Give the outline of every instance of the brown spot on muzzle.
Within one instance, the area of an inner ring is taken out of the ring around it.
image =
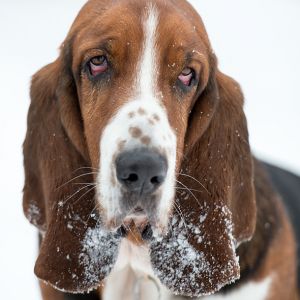
[[[160,121],[160,117],[156,114],[154,114],[153,117],[154,120],[158,122]]]
[[[130,112],[129,114],[128,112],[128,117],[130,118],[134,118],[135,117],[135,113],[134,112]]]
[[[139,114],[142,115],[146,115],[147,114],[145,110],[143,108],[139,108],[138,111]]]
[[[150,144],[151,140],[152,139],[148,136],[144,136],[141,138],[141,142],[145,145],[148,146]]]
[[[136,127],[130,127],[129,130],[129,132],[133,138],[140,138],[142,135],[142,130],[140,128]]]
[[[151,125],[155,125],[155,122],[151,119],[149,117],[148,121]]]

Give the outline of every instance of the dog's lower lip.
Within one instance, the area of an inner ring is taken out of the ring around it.
[[[142,239],[146,241],[149,240],[153,237],[153,232],[152,227],[149,223],[143,230],[140,234]],[[119,236],[123,238],[127,236],[130,230],[123,225],[118,228],[117,233]]]
[[[137,215],[144,214],[145,213],[144,209],[140,207],[136,207],[136,209],[135,207],[132,213]]]

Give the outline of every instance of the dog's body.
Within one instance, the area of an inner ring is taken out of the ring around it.
[[[186,296],[212,300],[225,299],[298,300],[295,239],[290,221],[280,200],[259,162],[253,159],[250,152],[246,122],[243,110],[243,96],[237,82],[218,71],[216,60],[201,20],[191,6],[183,0],[118,0],[90,0],[77,17],[62,47],[60,57],[35,75],[32,82],[31,95],[32,101],[28,118],[28,129],[24,147],[25,166],[24,209],[26,216],[41,232],[41,247],[35,270],[40,279],[44,299],[138,299],[180,299]],[[66,292],[80,294],[97,289],[93,294],[72,296]]]

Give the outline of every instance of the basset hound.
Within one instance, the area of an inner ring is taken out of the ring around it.
[[[43,300],[80,299],[128,300],[132,299],[151,300],[184,299],[188,297],[207,300],[232,299],[277,300],[298,300],[296,242],[289,217],[262,164],[251,156],[245,116],[243,110],[243,97],[239,84],[219,71],[216,58],[199,15],[186,0],[89,0],[80,12],[61,47],[59,58],[33,75],[27,133],[24,145],[25,182],[23,203],[26,216],[40,231],[40,247],[34,273],[39,277]]]

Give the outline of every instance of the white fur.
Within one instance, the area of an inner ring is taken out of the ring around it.
[[[174,194],[176,151],[176,137],[169,123],[166,111],[162,104],[161,100],[156,95],[157,74],[156,61],[156,44],[155,36],[158,19],[157,12],[154,7],[150,6],[146,10],[144,26],[144,49],[138,67],[135,84],[135,92],[133,97],[117,111],[115,115],[106,126],[103,132],[100,143],[100,172],[97,179],[98,187],[98,198],[107,215],[108,220],[115,218],[120,214],[119,203],[121,200],[120,184],[117,180],[113,159],[121,152],[117,145],[123,141],[123,146],[122,151],[145,147],[140,138],[133,138],[130,133],[130,128],[138,128],[142,131],[142,135],[149,137],[151,141],[148,147],[157,149],[161,154],[166,153],[168,164],[168,170],[165,182],[160,188],[161,196],[157,219],[160,220],[160,225],[166,226],[168,221],[168,213],[171,207]],[[116,183],[113,187],[111,178],[115,178]],[[135,117],[129,117],[132,112]],[[155,120],[156,115],[160,120]]]
[[[182,300],[187,298],[176,297],[161,284],[153,272],[151,265],[149,254],[149,248],[146,246],[139,246],[135,245],[126,239],[124,239],[121,244],[117,261],[114,268],[109,276],[106,280],[103,295],[103,300],[108,300],[112,299],[117,300],[133,300],[137,299],[142,300],[173,300],[171,299]],[[259,282],[250,281],[226,294],[219,294],[198,298],[198,300],[266,300],[272,283],[272,277],[268,277]]]
[[[119,250],[119,254],[116,262],[113,271],[117,272],[123,269],[127,266],[130,266],[134,270],[150,276],[155,277],[151,266],[149,253],[149,249],[147,246],[134,244],[127,239],[123,239],[120,246]]]
[[[103,299],[108,300],[112,299],[117,300],[153,300],[160,299],[162,300],[169,299],[170,293],[166,288],[162,286],[158,279],[154,275],[151,265],[149,253],[149,248],[146,246],[138,246],[125,239],[121,243],[117,260],[113,270],[106,280],[103,293]]]
[[[149,254],[149,250],[147,247],[135,245],[126,239],[124,239],[121,243],[119,250],[119,255],[113,270],[105,282],[105,287],[103,293],[103,299],[108,300],[112,299],[117,300],[133,300],[137,299],[150,300],[157,299],[157,287],[151,282],[147,285],[143,284],[140,286],[142,280],[147,278],[147,276],[154,276],[151,266]],[[139,290],[139,297],[135,296]],[[143,292],[143,296],[141,297],[140,291]]]
[[[144,51],[142,56],[137,79],[139,83],[139,88],[138,92],[139,96],[150,96],[154,97],[155,93],[155,86],[157,78],[156,74],[157,70],[157,66],[156,61],[157,57],[156,52],[156,40],[155,40],[157,28],[158,18],[157,12],[154,7],[150,6],[147,11],[148,15],[146,20],[144,24]],[[140,99],[143,100],[143,98]]]

